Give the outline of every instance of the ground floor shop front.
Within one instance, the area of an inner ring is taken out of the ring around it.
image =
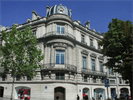
[[[19,99],[22,95],[24,99],[25,98],[30,98],[30,100],[64,100],[76,100],[78,94],[80,98],[80,100],[84,99],[83,98],[83,94],[84,94],[89,97],[87,98],[90,100],[93,98],[95,98],[95,100],[100,96],[101,100],[104,100],[108,98],[108,97],[110,98],[114,97],[112,95],[116,94],[120,95],[119,94],[128,92],[130,95],[129,86],[120,86],[119,88],[116,86],[111,86],[107,89],[108,88],[103,85],[97,84],[86,84],[78,83],[80,84],[74,83],[57,82],[49,83],[50,82],[44,83],[37,82],[35,83],[15,83],[14,88],[13,98],[15,99]],[[13,84],[9,83],[7,84],[0,84],[0,97],[9,98],[10,98],[12,85]],[[21,90],[23,90],[23,93],[21,93]]]

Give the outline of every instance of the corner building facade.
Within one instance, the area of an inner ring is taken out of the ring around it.
[[[19,91],[22,88],[26,90],[28,95],[30,96],[30,100],[56,100],[58,95],[59,100],[76,100],[78,94],[81,100],[83,100],[83,92],[88,96],[89,100],[92,100],[92,96],[96,99],[99,94],[102,94],[101,100],[104,100],[108,98],[113,98],[116,93],[119,97],[120,93],[128,92],[130,95],[130,89],[129,84],[126,84],[126,80],[122,80],[121,76],[117,73],[112,72],[112,70],[105,67],[102,64],[108,61],[108,57],[104,57],[100,50],[102,47],[98,46],[98,41],[104,37],[100,33],[95,31],[95,29],[91,30],[90,27],[90,21],[85,22],[85,26],[81,25],[80,21],[74,21],[71,19],[72,11],[67,9],[68,8],[60,4],[61,5],[56,5],[52,7],[47,6],[46,11],[46,17],[40,17],[34,10],[32,13],[32,19],[28,18],[26,23],[19,25],[16,23],[17,28],[22,30],[31,24],[33,33],[39,41],[38,48],[42,50],[42,52],[45,56],[42,62],[42,68],[37,70],[37,75],[32,79],[26,76],[22,77],[16,77],[14,88],[14,93],[13,95],[14,99],[19,99],[20,96]],[[6,75],[1,72],[0,79],[0,96],[4,98],[10,98],[12,85],[12,78],[10,74]],[[108,78],[109,80],[109,85],[108,90],[105,86],[104,80]],[[0,30],[5,30],[6,32],[10,32],[10,28],[4,27]]]

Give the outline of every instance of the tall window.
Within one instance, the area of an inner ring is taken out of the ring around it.
[[[103,66],[101,61],[100,64],[100,71],[103,72]]]
[[[95,60],[93,59],[91,60],[92,66],[92,70],[95,71]]]
[[[98,42],[98,50],[101,50],[100,44]]]
[[[84,76],[84,82],[87,82],[87,76]]]
[[[64,73],[56,73],[56,80],[64,80],[65,78],[64,77]]]
[[[83,35],[81,35],[81,42],[85,42],[85,36]]]
[[[90,39],[90,46],[93,46],[93,39]]]
[[[64,64],[65,62],[65,52],[60,50],[56,50],[56,64]]]
[[[5,81],[6,79],[6,75],[2,75],[2,81]]]
[[[65,33],[65,29],[64,25],[57,25],[57,33],[64,34]]]
[[[86,57],[83,57],[83,69],[86,69]]]
[[[18,74],[16,77],[16,81],[20,81],[21,78]]]
[[[112,69],[113,68],[109,68],[109,74],[114,75],[114,73]]]

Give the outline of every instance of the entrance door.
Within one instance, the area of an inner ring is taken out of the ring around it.
[[[57,100],[58,97],[58,100],[65,100],[65,89],[61,87],[58,87],[54,89],[54,100]]]
[[[0,85],[0,97],[3,97],[4,87],[1,87]]]
[[[114,94],[115,96],[116,92],[115,88],[111,88],[111,96],[113,100],[114,98]]]

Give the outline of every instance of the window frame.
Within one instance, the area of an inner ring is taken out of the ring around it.
[[[65,34],[65,25],[57,25],[56,29],[56,33],[61,34]],[[64,30],[62,32],[62,27]],[[59,32],[58,30],[59,27]]]
[[[96,65],[95,67],[96,63],[96,60],[93,58],[91,58],[91,63],[92,71],[97,71],[96,70]],[[92,60],[95,60],[93,61],[94,63],[94,70],[93,69]]]
[[[100,68],[100,72],[104,72],[103,67],[102,63],[103,65],[103,62],[101,61],[99,61]],[[102,66],[102,71],[101,69]]]
[[[55,50],[55,64],[57,64],[64,65],[65,63],[65,50]],[[62,64],[62,56],[60,55],[64,54],[64,62]],[[58,53],[59,55],[59,63],[57,63],[57,55]],[[59,52],[57,53],[57,51],[63,51],[63,53],[60,52],[60,54]]]
[[[91,39],[90,37],[90,46],[93,47],[94,46],[93,41],[92,37]]]
[[[81,34],[81,42],[85,43],[85,35],[83,34]]]
[[[82,63],[83,67],[81,68],[86,69],[87,67],[87,57],[86,56],[82,56]],[[84,67],[84,62],[85,60],[85,65]],[[84,59],[84,58],[85,58],[86,59]]]
[[[65,74],[63,73],[56,73],[55,77],[56,75],[56,80],[65,80]],[[58,74],[58,75],[57,76],[57,74]]]

